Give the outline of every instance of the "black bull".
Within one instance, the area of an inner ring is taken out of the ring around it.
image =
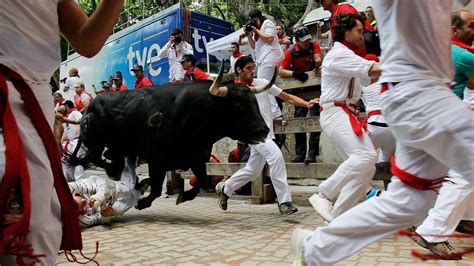
[[[87,151],[86,160],[105,169],[109,176],[119,178],[123,168],[123,157],[142,160],[148,163],[150,177],[147,181],[151,188],[150,195],[139,200],[136,207],[140,209],[149,207],[154,199],[161,195],[162,184],[167,171],[179,169],[191,169],[198,179],[197,185],[181,194],[177,200],[177,204],[195,198],[201,187],[205,188],[208,184],[205,164],[209,159],[213,144],[221,138],[226,137],[250,143],[258,143],[266,137],[269,130],[262,117],[254,94],[269,88],[274,79],[268,85],[258,89],[236,84],[230,84],[225,87],[221,86],[222,72],[216,81],[198,81],[187,83],[154,86],[134,91],[108,93],[97,97],[88,108],[81,121],[81,133],[80,138]],[[104,160],[103,156],[111,161]]]

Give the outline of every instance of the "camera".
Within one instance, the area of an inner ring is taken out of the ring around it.
[[[175,36],[174,41],[177,45],[178,44],[182,42],[182,36]]]
[[[251,19],[250,18],[245,26],[245,32],[247,32],[247,33],[252,31],[254,26],[255,28],[256,26],[256,21]]]

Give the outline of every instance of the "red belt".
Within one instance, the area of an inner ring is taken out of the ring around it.
[[[70,191],[62,170],[59,152],[52,131],[32,90],[20,75],[5,66],[0,65],[0,119],[2,123],[6,152],[6,162],[5,173],[0,190],[0,216],[2,220],[5,214],[10,213],[8,208],[10,203],[8,198],[12,190],[20,189],[23,203],[23,207],[20,220],[11,224],[2,226],[1,233],[0,252],[17,256],[17,264],[24,264],[24,257],[38,262],[40,257],[45,255],[34,255],[31,245],[26,243],[31,213],[30,180],[24,148],[20,136],[17,124],[8,101],[8,89],[7,80],[11,81],[16,89],[20,94],[28,114],[46,150],[51,166],[54,179],[54,186],[61,205],[63,231],[60,249],[68,251],[82,249],[82,241],[76,208]]]
[[[348,116],[351,124],[351,126],[355,134],[360,137],[363,135],[362,125],[360,120],[359,115],[355,110],[351,110],[350,106],[351,107],[355,109],[357,105],[353,104],[349,104],[349,106],[346,102],[342,101],[335,101],[333,102],[334,106],[336,106],[341,107]],[[324,107],[320,107],[320,112],[322,112]]]
[[[435,179],[427,179],[419,177],[408,172],[398,167],[396,164],[395,156],[392,156],[391,161],[391,171],[393,175],[398,177],[403,183],[410,187],[420,190],[435,190],[441,187],[442,183],[446,181],[446,177],[443,177]]]

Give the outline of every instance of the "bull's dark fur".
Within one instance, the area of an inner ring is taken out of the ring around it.
[[[137,158],[148,163],[149,168],[151,192],[149,196],[140,200],[136,207],[140,209],[151,206],[152,201],[161,194],[161,190],[166,171],[178,169],[191,169],[198,178],[198,184],[178,197],[177,204],[194,198],[202,187],[206,187],[206,175],[205,164],[209,159],[213,143],[226,136],[249,143],[256,143],[263,140],[268,135],[268,129],[259,111],[257,102],[255,97],[246,86],[231,84],[227,86],[229,91],[226,97],[211,96],[208,91],[213,81],[195,81],[190,83],[170,84],[145,88],[136,91],[116,92],[101,95],[94,99],[81,121],[81,139],[87,150],[87,159],[92,163],[105,169],[110,176],[118,178],[123,168],[123,157]],[[113,162],[108,164],[102,157],[103,155]],[[108,154],[103,154],[106,147]]]

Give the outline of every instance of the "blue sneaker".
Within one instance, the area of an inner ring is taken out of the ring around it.
[[[373,186],[369,192],[367,192],[366,200],[367,200],[375,196],[376,197],[378,197],[381,193],[382,191],[374,187]]]

